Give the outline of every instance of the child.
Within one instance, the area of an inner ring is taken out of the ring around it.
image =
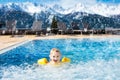
[[[60,49],[54,48],[52,49],[51,49],[49,57],[50,57],[50,62],[48,64],[56,65],[60,65],[61,63],[60,58],[61,60],[61,54],[59,50]]]
[[[70,59],[66,57],[62,58],[62,60],[60,60],[61,58],[61,54],[59,50],[60,49],[54,48],[52,49],[51,49],[49,57],[50,57],[50,61],[48,62],[46,58],[39,59],[38,62],[39,65],[46,65],[46,64],[50,65],[48,64],[53,65],[57,65],[58,66],[62,64],[62,63],[66,63],[67,61],[67,63],[71,61]]]

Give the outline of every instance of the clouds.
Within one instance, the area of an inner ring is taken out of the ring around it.
[[[58,4],[62,6],[64,8],[69,8],[74,6],[79,3],[81,3],[85,5],[91,5],[91,6],[99,3],[110,4],[108,3],[112,4],[110,3],[115,4],[119,4],[120,2],[120,0],[55,0],[51,1],[53,0],[49,0],[47,1],[51,4],[49,5],[54,4]]]
[[[85,4],[89,5],[87,4],[95,4],[96,2],[96,0],[55,0],[57,1],[53,0],[55,1],[50,3],[54,4],[58,4],[65,8],[69,8],[74,6],[79,3]]]
[[[115,3],[116,4],[120,3],[120,0],[0,0],[0,3],[15,2],[33,2],[43,4],[51,4],[49,5],[58,4],[62,6],[62,7],[67,8],[75,6],[75,4],[81,3],[87,5],[91,4],[92,5],[96,4],[97,3],[108,3],[106,4],[111,3]]]

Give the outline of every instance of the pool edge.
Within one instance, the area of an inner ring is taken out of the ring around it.
[[[26,41],[22,41],[15,44],[9,46],[2,49],[0,49],[0,54],[2,54],[8,51],[17,47],[26,43],[30,41],[33,41],[31,40],[24,40]]]

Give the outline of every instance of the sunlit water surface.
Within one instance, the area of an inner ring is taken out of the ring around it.
[[[108,38],[104,39],[91,39],[86,38],[82,39],[59,39],[41,40],[37,40],[31,41],[4,53],[0,55],[0,80],[120,80],[120,39],[112,39]],[[38,59],[41,58],[45,57],[46,58],[49,60],[49,53],[52,48],[55,48],[53,47],[59,48],[62,54],[62,56],[65,56],[71,58],[72,62],[67,64],[65,64],[59,67],[49,66],[39,66],[36,64]]]

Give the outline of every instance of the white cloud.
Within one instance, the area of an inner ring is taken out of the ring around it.
[[[87,4],[94,4],[98,1],[94,0],[61,0],[56,3],[62,6],[62,7],[67,8],[75,6],[75,4],[81,3],[89,5]]]

